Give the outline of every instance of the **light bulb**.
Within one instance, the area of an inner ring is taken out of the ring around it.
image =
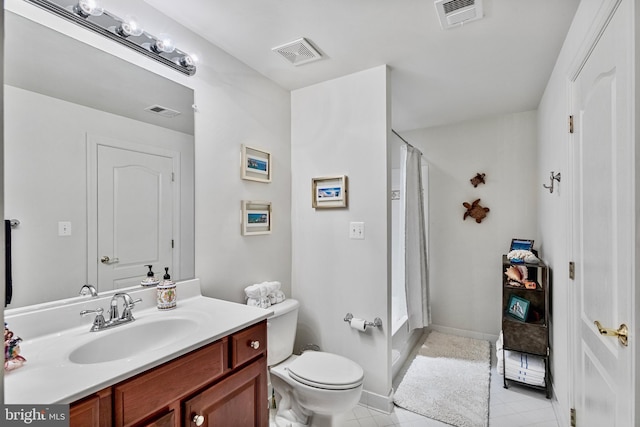
[[[186,54],[179,58],[179,64],[183,66],[188,68],[196,66],[195,65],[195,61],[192,56]]]
[[[172,53],[175,49],[173,42],[170,36],[166,34],[161,34],[158,39],[157,39],[151,44],[151,48],[154,52],[159,53]]]
[[[104,10],[98,3],[96,0],[79,0],[76,6],[74,6],[73,11],[80,16],[84,18],[88,18],[90,16],[99,16],[103,14]]]
[[[135,36],[139,36],[143,33],[143,29],[138,22],[134,17],[128,17],[116,28],[116,32],[123,37]]]

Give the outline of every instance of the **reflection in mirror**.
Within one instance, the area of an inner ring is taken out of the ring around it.
[[[5,12],[5,217],[21,222],[11,230],[11,268],[12,300],[7,309],[78,296],[81,286],[89,282],[101,292],[140,284],[150,265],[160,278],[168,266],[173,281],[194,277],[194,126],[192,90],[13,13]]]

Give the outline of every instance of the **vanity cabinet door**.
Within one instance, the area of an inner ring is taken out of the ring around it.
[[[95,394],[81,400],[70,405],[69,416],[69,427],[98,427],[111,426],[112,422],[111,409],[111,398],[112,394],[110,388],[100,391]]]
[[[184,403],[184,426],[189,427],[200,425],[210,427],[267,427],[269,418],[266,395],[267,383],[267,375],[266,356],[262,358],[206,389]],[[199,420],[200,424],[196,424],[195,417],[204,417]]]

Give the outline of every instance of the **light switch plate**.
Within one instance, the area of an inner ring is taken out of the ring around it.
[[[62,221],[58,222],[58,235],[61,236],[70,236],[71,234],[71,222],[67,221]]]
[[[365,237],[365,223],[363,222],[350,222],[349,237],[351,239],[364,239]]]

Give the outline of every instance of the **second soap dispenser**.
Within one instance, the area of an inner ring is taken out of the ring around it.
[[[175,282],[172,281],[168,272],[168,267],[165,267],[165,274],[162,281],[157,285],[157,308],[161,310],[166,310],[175,308],[177,304],[176,286]]]

